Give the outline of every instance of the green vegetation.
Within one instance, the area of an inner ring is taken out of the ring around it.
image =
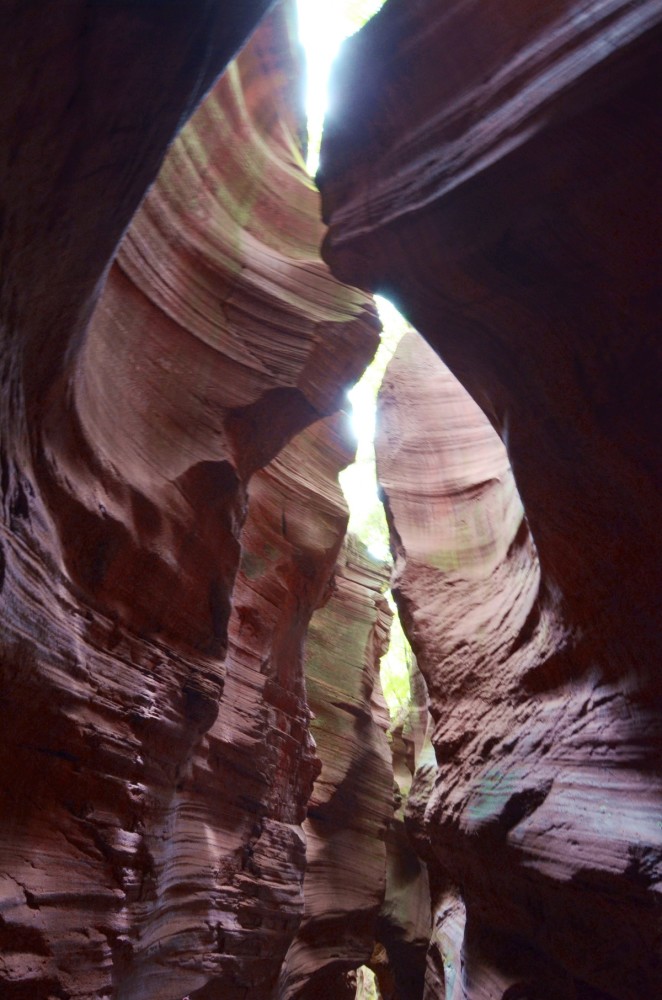
[[[386,595],[394,615],[391,628],[389,648],[382,658],[380,666],[380,675],[383,692],[391,718],[395,719],[403,708],[408,706],[411,698],[410,681],[410,672],[413,654],[411,648],[403,630],[391,593]]]
[[[343,17],[349,26],[348,35],[355,33],[358,30],[383,6],[384,0],[346,0],[337,4],[339,9],[343,11]]]

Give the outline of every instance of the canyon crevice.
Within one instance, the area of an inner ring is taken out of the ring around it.
[[[37,2],[0,10],[3,103],[0,109],[0,488],[2,495],[0,564],[0,1000],[358,1000],[356,969],[372,968],[383,1000],[654,1000],[662,991],[660,888],[662,877],[660,460],[659,256],[662,239],[660,79],[662,8],[658,0],[563,0],[551,5],[393,0],[343,48],[321,154],[320,194],[304,168],[303,70],[292,3]],[[393,590],[412,649],[410,704],[390,721],[378,678],[392,614],[385,599],[390,570],[351,535],[338,475],[354,458],[345,394],[376,354],[380,327],[372,292],[388,293],[418,331],[403,338],[380,389],[377,459],[393,554]]]

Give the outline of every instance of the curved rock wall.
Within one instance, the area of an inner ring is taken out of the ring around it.
[[[319,196],[306,175],[298,148],[300,72],[287,8],[279,7],[232,65],[175,142],[120,247],[87,335],[50,407],[44,429],[43,479],[57,523],[61,559],[68,575],[86,592],[149,634],[157,633],[215,655],[223,655],[233,579],[239,556],[237,537],[245,512],[245,487],[254,470],[265,466],[298,431],[344,405],[344,386],[359,377],[377,341],[374,308],[365,296],[337,283],[320,260]],[[83,524],[95,539],[82,550],[75,542]]]
[[[351,456],[343,418],[333,415],[376,348],[378,323],[368,296],[339,285],[319,259],[319,199],[301,164],[295,80],[298,72],[287,9],[277,8],[181,133],[108,270],[108,261],[174,134],[267,4],[244,4],[241,15],[224,4],[197,3],[157,10],[134,4],[37,6],[0,14],[12,79],[4,114],[0,319],[3,333],[1,725],[5,749],[0,762],[0,993],[9,1000],[110,997],[120,1000],[269,996],[303,911],[304,840],[301,828],[317,765],[303,681],[303,643],[310,614],[325,599],[347,521],[335,477]]]
[[[27,4],[5,4],[0,15],[0,34],[5,57],[2,62],[2,181],[2,333],[7,352],[4,379],[13,391],[3,394],[3,426],[11,453],[17,451],[43,415],[48,389],[58,377],[89,321],[105,272],[120,239],[159,168],[171,140],[269,7],[269,0],[248,0],[240,10],[214,0],[194,0],[185,8],[173,4],[159,12],[136,3],[90,4],[77,0],[55,7],[47,0]]]
[[[409,501],[403,523],[392,507],[395,544],[425,568],[403,609],[431,691],[440,777],[416,821],[448,881],[445,896],[457,977],[450,995],[638,998],[660,993],[659,933],[660,829],[659,596],[660,423],[657,277],[661,239],[659,72],[662,14],[658,3],[474,4],[460,0],[449,5],[391,3],[348,45],[337,74],[337,101],[322,152],[320,177],[329,229],[325,254],[339,277],[391,295],[485,411],[505,443],[540,560],[539,584],[524,534],[513,534],[512,506],[478,524],[495,472],[476,467],[475,496],[449,545],[441,523],[444,505],[417,491],[434,482],[456,445],[449,438],[438,459],[422,447],[434,419],[404,387],[397,418],[414,429],[408,479],[397,482]],[[477,571],[491,567],[481,598],[468,598]]]
[[[655,783],[647,771],[635,766],[633,727],[647,721],[642,713],[635,722],[632,695],[626,688],[607,687],[597,676],[577,677],[571,686],[546,692],[540,681],[547,671],[573,662],[572,634],[565,630],[557,595],[547,593],[502,443],[476,404],[420,337],[410,333],[401,343],[387,371],[379,399],[378,473],[385,498],[395,560],[393,587],[403,620],[429,688],[437,767],[424,766],[415,777],[407,808],[407,823],[420,855],[430,864],[435,916],[424,996],[513,997],[650,996],[658,975],[655,959]],[[617,915],[627,913],[626,947],[616,955],[606,949],[608,935],[616,933]]]
[[[407,798],[405,821],[421,860],[409,856],[400,809],[388,835],[393,780],[375,671],[387,624],[379,573],[352,547],[340,553],[347,518],[336,475],[351,457],[342,411],[345,389],[363,370],[376,346],[378,323],[369,296],[340,284],[320,260],[319,197],[301,165],[299,73],[290,6],[278,6],[176,139],[176,134],[270,4],[84,4],[39,2],[0,12],[4,104],[0,110],[0,491],[2,496],[0,680],[0,994],[8,1000],[195,1000],[352,995],[351,968],[370,959],[375,935],[389,951],[382,984],[399,998],[638,1000],[660,993],[660,642],[658,257],[662,245],[659,92],[662,16],[658,0],[563,0],[555,5],[394,0],[348,45],[327,137],[322,153],[328,259],[341,279],[393,294],[490,420],[413,336],[404,341],[382,392],[381,472],[395,551],[398,599],[429,690],[436,764],[424,752]],[[420,953],[427,901],[424,861],[435,914],[424,981]],[[312,740],[306,685],[316,717]]]
[[[544,802],[552,783],[545,755],[531,753],[531,731],[540,714],[517,695],[524,675],[561,646],[563,638],[548,608],[545,627],[532,630],[540,587],[539,567],[503,444],[480,409],[419,335],[411,332],[403,338],[389,366],[379,395],[378,473],[385,500],[395,562],[393,588],[406,629],[428,685],[433,727],[432,736],[438,767],[425,766],[415,777],[407,817],[421,856],[432,861],[435,909],[444,913],[444,924],[435,935],[447,933],[448,905],[448,878],[462,886],[461,907],[475,901],[474,921],[496,919],[488,908],[482,863],[514,838],[512,830]],[[447,989],[463,964],[458,960],[464,941],[461,937],[454,956],[447,947],[442,963]],[[476,990],[476,970],[464,962],[468,983]],[[508,897],[514,898],[517,886],[510,867]],[[503,922],[506,907],[503,899],[495,910]],[[498,995],[494,982],[485,995]],[[440,861],[446,878],[440,881]]]
[[[250,484],[248,514],[241,536],[242,558],[234,589],[224,693],[215,718],[193,763],[180,814],[188,836],[182,837],[182,861],[189,873],[197,872],[197,891],[189,901],[192,922],[207,927],[207,941],[193,942],[192,959],[204,955],[208,986],[193,997],[272,995],[280,967],[303,913],[303,880],[309,852],[302,826],[313,782],[320,765],[310,734],[304,675],[304,643],[312,611],[326,600],[347,521],[346,509],[336,475],[351,457],[345,418],[339,415],[317,423],[296,437],[266,469],[257,473]],[[181,898],[182,884],[177,879],[172,891]]]
[[[322,766],[310,799],[303,828],[307,840],[304,919],[286,957],[277,996],[336,1000],[348,989],[346,973],[368,962],[375,942],[377,917],[384,896],[386,875],[386,831],[392,815],[393,766],[386,736],[388,714],[379,683],[379,661],[387,646],[391,612],[383,595],[388,579],[388,566],[373,559],[358,539],[348,535],[336,569],[332,594],[327,604],[313,615],[307,641],[306,682],[313,717],[312,730]]]

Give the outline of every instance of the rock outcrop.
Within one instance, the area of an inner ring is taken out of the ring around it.
[[[471,440],[458,496],[444,472],[460,444],[444,434],[435,405],[423,410],[402,366],[393,420],[409,430],[410,450],[390,459],[389,499],[396,551],[419,570],[401,576],[401,604],[431,695],[439,771],[429,800],[409,799],[413,826],[437,865],[437,913],[445,913],[449,960],[447,995],[489,999],[520,996],[634,998],[657,996],[661,989],[659,887],[662,874],[659,629],[662,560],[657,525],[660,504],[660,383],[658,262],[662,244],[659,85],[662,9],[658,3],[471,4],[402,3],[393,1],[348,45],[336,77],[336,101],[322,153],[320,178],[329,230],[325,253],[338,277],[391,295],[478,403],[506,445],[527,519],[518,531],[503,472],[494,473],[494,452],[484,468]],[[437,435],[438,451],[432,456],[426,438]]]
[[[2,266],[2,648],[0,801],[0,995],[8,1000],[110,997],[119,1000],[270,996],[303,911],[305,844],[301,826],[317,769],[305,694],[303,648],[309,617],[326,598],[348,519],[335,477],[352,455],[341,409],[347,385],[357,378],[376,348],[378,323],[369,297],[338,284],[318,257],[322,233],[317,192],[304,172],[299,148],[298,67],[287,9],[277,7],[176,140],[110,266],[115,249],[173,136],[268,4],[132,5],[71,3],[57,9],[42,3],[0,14],[2,43],[10,54],[3,109]]]
[[[445,995],[573,997],[653,995],[658,974],[655,946],[657,820],[654,776],[635,760],[646,729],[635,739],[634,728],[655,717],[651,708],[635,717],[636,700],[625,685],[608,687],[595,673],[549,691],[539,682],[551,668],[573,664],[573,636],[563,632],[562,610],[548,597],[502,443],[480,409],[420,337],[409,334],[401,343],[380,391],[379,474],[386,500],[395,558],[394,593],[429,689],[437,767],[426,762],[416,776],[407,808],[407,823],[420,855],[430,863],[436,920],[429,953],[426,998]],[[606,934],[615,932],[619,912],[633,931],[622,954],[606,950]],[[426,518],[421,518],[421,496],[425,497]]]

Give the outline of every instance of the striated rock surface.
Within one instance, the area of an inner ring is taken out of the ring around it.
[[[368,295],[339,284],[319,258],[319,199],[302,166],[300,101],[291,5],[277,6],[218,84],[212,84],[270,4],[36,3],[1,11],[3,105],[0,111],[0,592],[0,997],[7,1000],[229,1000],[352,996],[371,961],[387,995],[462,1000],[641,1000],[662,993],[659,887],[662,881],[660,657],[659,258],[662,243],[659,97],[662,13],[658,0],[562,0],[554,5],[393,0],[347,48],[339,89],[322,155],[328,258],[340,279],[392,294],[468,392],[415,336],[403,342],[384,386],[379,466],[392,532],[398,601],[429,691],[434,762],[417,720],[393,735],[399,791],[392,825],[392,769],[375,669],[388,623],[379,571],[353,546],[340,551],[347,519],[336,476],[352,454],[342,414],[345,391],[376,349],[378,323]]]
[[[439,771],[430,800],[412,813],[412,822],[445,878],[450,962],[457,977],[449,995],[475,998],[524,996],[637,998],[658,996],[662,987],[659,893],[662,865],[660,742],[660,555],[659,258],[662,234],[659,113],[662,10],[658,2],[458,3],[390,3],[346,48],[336,79],[336,103],[321,156],[321,179],[327,220],[326,256],[340,277],[390,294],[469,391],[504,440],[538,553],[540,571],[493,446],[466,439],[471,422],[442,424],[447,398],[436,388],[409,385],[404,364],[393,370],[393,418],[410,442],[396,457],[385,435],[380,459],[400,564],[400,600],[431,697]]]
[[[388,578],[388,566],[374,560],[358,539],[348,535],[336,568],[333,592],[326,606],[313,615],[307,641],[306,682],[310,707],[314,716],[312,728],[322,766],[309,801],[305,826],[307,864],[304,884],[305,916],[284,962],[278,996],[336,1000],[350,990],[345,973],[368,962],[374,946],[378,914],[385,892],[386,866],[385,834],[392,815],[393,768],[387,738],[388,716],[379,681],[379,661],[387,646],[391,612],[383,594]]]
[[[171,148],[157,181],[143,202],[120,248],[89,330],[66,384],[52,402],[45,430],[46,479],[68,574],[106,606],[131,615],[134,625],[213,654],[223,654],[232,585],[239,556],[237,534],[245,513],[245,486],[254,470],[265,466],[296,432],[344,405],[344,386],[358,378],[376,342],[377,319],[365,296],[337,284],[319,258],[319,198],[303,167],[297,139],[301,121],[297,83],[299,70],[287,8],[279,7],[227,72]],[[81,550],[74,543],[83,523],[98,535],[101,514],[104,541]]]
[[[350,457],[345,416],[337,415],[302,432],[266,469],[258,472],[250,483],[248,515],[241,535],[242,559],[233,592],[225,686],[218,713],[201,748],[201,759],[193,762],[199,776],[191,788],[200,818],[207,818],[211,805],[213,822],[191,827],[198,842],[185,844],[185,863],[198,869],[206,860],[205,921],[211,930],[204,961],[213,978],[201,996],[253,995],[271,997],[285,954],[303,915],[303,879],[309,853],[301,825],[320,764],[310,737],[304,675],[304,642],[312,611],[328,599],[331,577],[347,523],[346,507],[336,477]]]
[[[421,337],[411,333],[403,339],[387,371],[379,401],[378,472],[385,496],[395,558],[394,591],[407,631],[428,684],[437,767],[426,764],[416,773],[407,808],[407,822],[420,854],[430,864],[435,921],[428,958],[425,997],[447,996],[496,997],[520,995],[563,997],[651,995],[658,976],[656,957],[656,789],[654,776],[635,766],[634,719],[630,692],[607,687],[595,673],[548,693],[539,681],[549,670],[573,663],[572,636],[564,631],[558,596],[546,592],[503,444],[482,412]],[[624,954],[609,952],[606,938],[626,912],[631,934]]]
[[[48,389],[58,377],[87,324],[106,269],[119,240],[159,168],[169,143],[270,5],[269,0],[249,0],[239,9],[209,0],[195,0],[185,7],[173,4],[158,12],[136,3],[89,4],[79,0],[56,6],[44,0],[29,4],[5,3],[0,14],[0,32],[4,57],[2,61],[2,175],[2,335],[13,360],[4,377],[14,390],[3,395],[3,430],[16,451],[43,413]]]
[[[350,456],[343,419],[333,415],[376,347],[378,323],[368,297],[338,284],[319,259],[319,199],[301,165],[294,83],[297,71],[287,10],[277,8],[179,136],[108,271],[118,241],[176,132],[267,4],[160,6],[70,3],[7,8],[0,21],[11,81],[3,107],[0,325],[2,329],[2,608],[0,698],[0,995],[8,1000],[144,1000],[269,997],[302,914],[305,849],[301,828],[317,765],[309,733],[301,651],[310,614],[324,600],[347,521],[335,478]]]

